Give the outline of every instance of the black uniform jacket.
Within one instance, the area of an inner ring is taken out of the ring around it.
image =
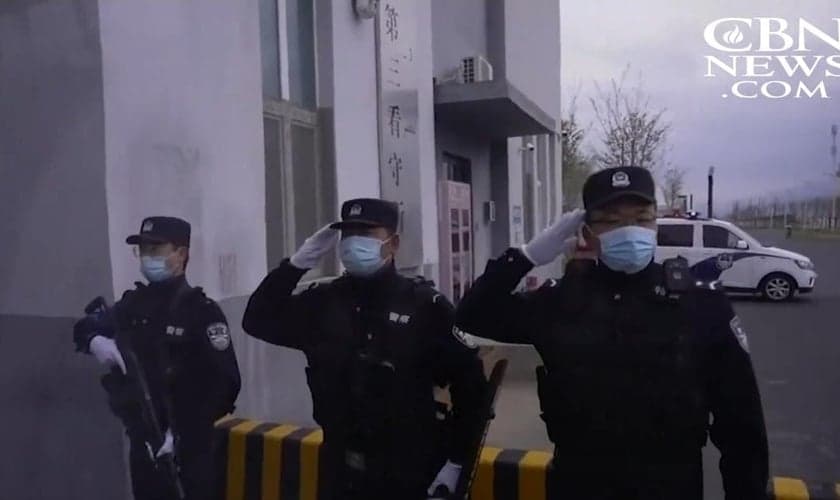
[[[461,302],[456,313],[456,327],[470,334],[509,343],[533,344],[546,365],[540,391],[542,414],[555,447],[555,461],[561,476],[601,477],[597,484],[646,482],[668,483],[668,476],[682,476],[674,481],[674,488],[685,488],[676,498],[697,498],[702,490],[702,466],[700,450],[709,434],[721,453],[720,467],[728,499],[765,499],[768,474],[768,451],[762,407],[743,329],[725,294],[712,285],[688,279],[690,286],[676,295],[662,266],[655,263],[636,275],[616,273],[590,260],[571,261],[562,280],[549,280],[536,291],[512,293],[524,275],[534,267],[518,249],[510,249],[490,263]],[[667,485],[651,496],[669,498]],[[612,469],[614,476],[603,474]]]

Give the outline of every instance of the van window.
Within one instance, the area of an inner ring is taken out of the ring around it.
[[[735,249],[737,248],[737,244],[740,239],[731,232],[723,227],[711,225],[703,225],[703,246],[706,248],[716,248]]]
[[[693,239],[694,227],[690,224],[669,224],[658,226],[658,245],[670,247],[693,247]]]

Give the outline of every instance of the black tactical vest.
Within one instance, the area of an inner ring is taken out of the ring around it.
[[[692,293],[687,293],[678,298],[672,297],[663,280],[659,286],[647,281],[642,285],[621,289],[591,280],[586,284],[560,283],[565,288],[558,297],[567,296],[572,307],[559,306],[545,334],[538,335],[536,346],[546,366],[538,368],[538,388],[543,418],[557,454],[610,455],[649,453],[659,456],[697,450],[705,444],[708,416],[702,371],[703,355],[699,332],[695,331]]]

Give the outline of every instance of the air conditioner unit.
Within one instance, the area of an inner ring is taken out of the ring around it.
[[[459,83],[468,83],[489,81],[493,81],[493,69],[491,64],[481,55],[466,57],[462,59],[458,79]]]

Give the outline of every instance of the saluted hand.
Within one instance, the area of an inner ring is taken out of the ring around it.
[[[300,269],[310,269],[316,267],[322,258],[334,248],[339,240],[340,230],[330,228],[328,225],[323,227],[311,236],[307,238],[295,254],[291,256],[290,263],[294,266]]]
[[[547,228],[522,247],[523,254],[536,266],[544,265],[553,261],[568,249],[567,239],[575,236],[584,220],[585,210],[577,209],[562,215],[559,220]]]

